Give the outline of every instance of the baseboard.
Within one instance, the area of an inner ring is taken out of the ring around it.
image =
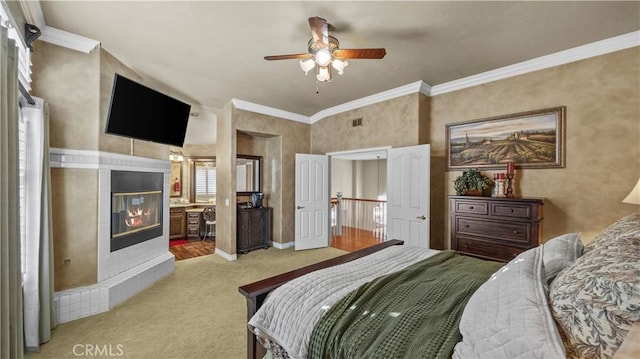
[[[223,251],[218,248],[216,248],[214,254],[218,255],[229,261],[236,261],[237,259],[237,254],[233,254],[233,255],[227,253]]]
[[[295,242],[293,241],[289,241],[291,242],[282,243],[276,242],[272,242],[273,247],[278,249],[282,249],[291,248],[295,246]]]

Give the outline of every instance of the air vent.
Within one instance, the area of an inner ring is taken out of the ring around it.
[[[352,127],[355,127],[362,126],[362,118],[360,118],[352,120]]]

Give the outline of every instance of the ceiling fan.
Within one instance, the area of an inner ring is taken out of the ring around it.
[[[332,68],[342,75],[345,67],[349,64],[345,59],[382,59],[386,54],[386,50],[382,48],[350,49],[339,49],[339,42],[335,37],[328,35],[328,30],[329,26],[326,19],[318,17],[311,17],[308,19],[312,35],[308,43],[308,53],[265,56],[264,60],[275,60],[300,59],[300,66],[306,74],[316,66],[316,77],[317,81],[322,82],[330,81],[332,76]]]

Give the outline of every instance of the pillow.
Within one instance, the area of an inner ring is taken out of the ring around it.
[[[553,315],[561,330],[569,358],[611,358],[622,343],[633,322],[640,321],[640,230],[636,233],[620,236],[603,241],[575,261],[573,265],[560,272],[550,286],[549,298]]]
[[[499,270],[472,295],[463,312],[459,329],[464,339],[454,347],[453,358],[561,358],[565,356],[562,340],[549,310],[545,288],[546,282],[543,265],[543,250],[540,246],[522,253]]]
[[[571,264],[583,254],[584,246],[578,233],[568,233],[549,240],[543,244],[543,260],[546,280],[549,282],[562,270]]]
[[[619,237],[640,232],[640,213],[636,213],[624,217],[609,226],[600,234],[593,238],[593,240],[585,246],[585,252],[593,250],[599,246],[603,246]]]

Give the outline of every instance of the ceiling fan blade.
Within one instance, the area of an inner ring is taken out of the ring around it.
[[[298,59],[302,59],[311,57],[312,55],[308,53],[303,53],[305,54],[295,54],[277,55],[265,56],[264,59],[267,60],[277,60]]]
[[[328,27],[327,20],[316,16],[317,17],[311,17],[308,19],[314,43],[317,43],[318,41],[322,41],[322,43],[327,44],[329,43],[328,31]]]
[[[334,57],[342,59],[382,59],[386,54],[386,50],[383,48],[371,48],[369,49],[338,49],[333,53]]]

